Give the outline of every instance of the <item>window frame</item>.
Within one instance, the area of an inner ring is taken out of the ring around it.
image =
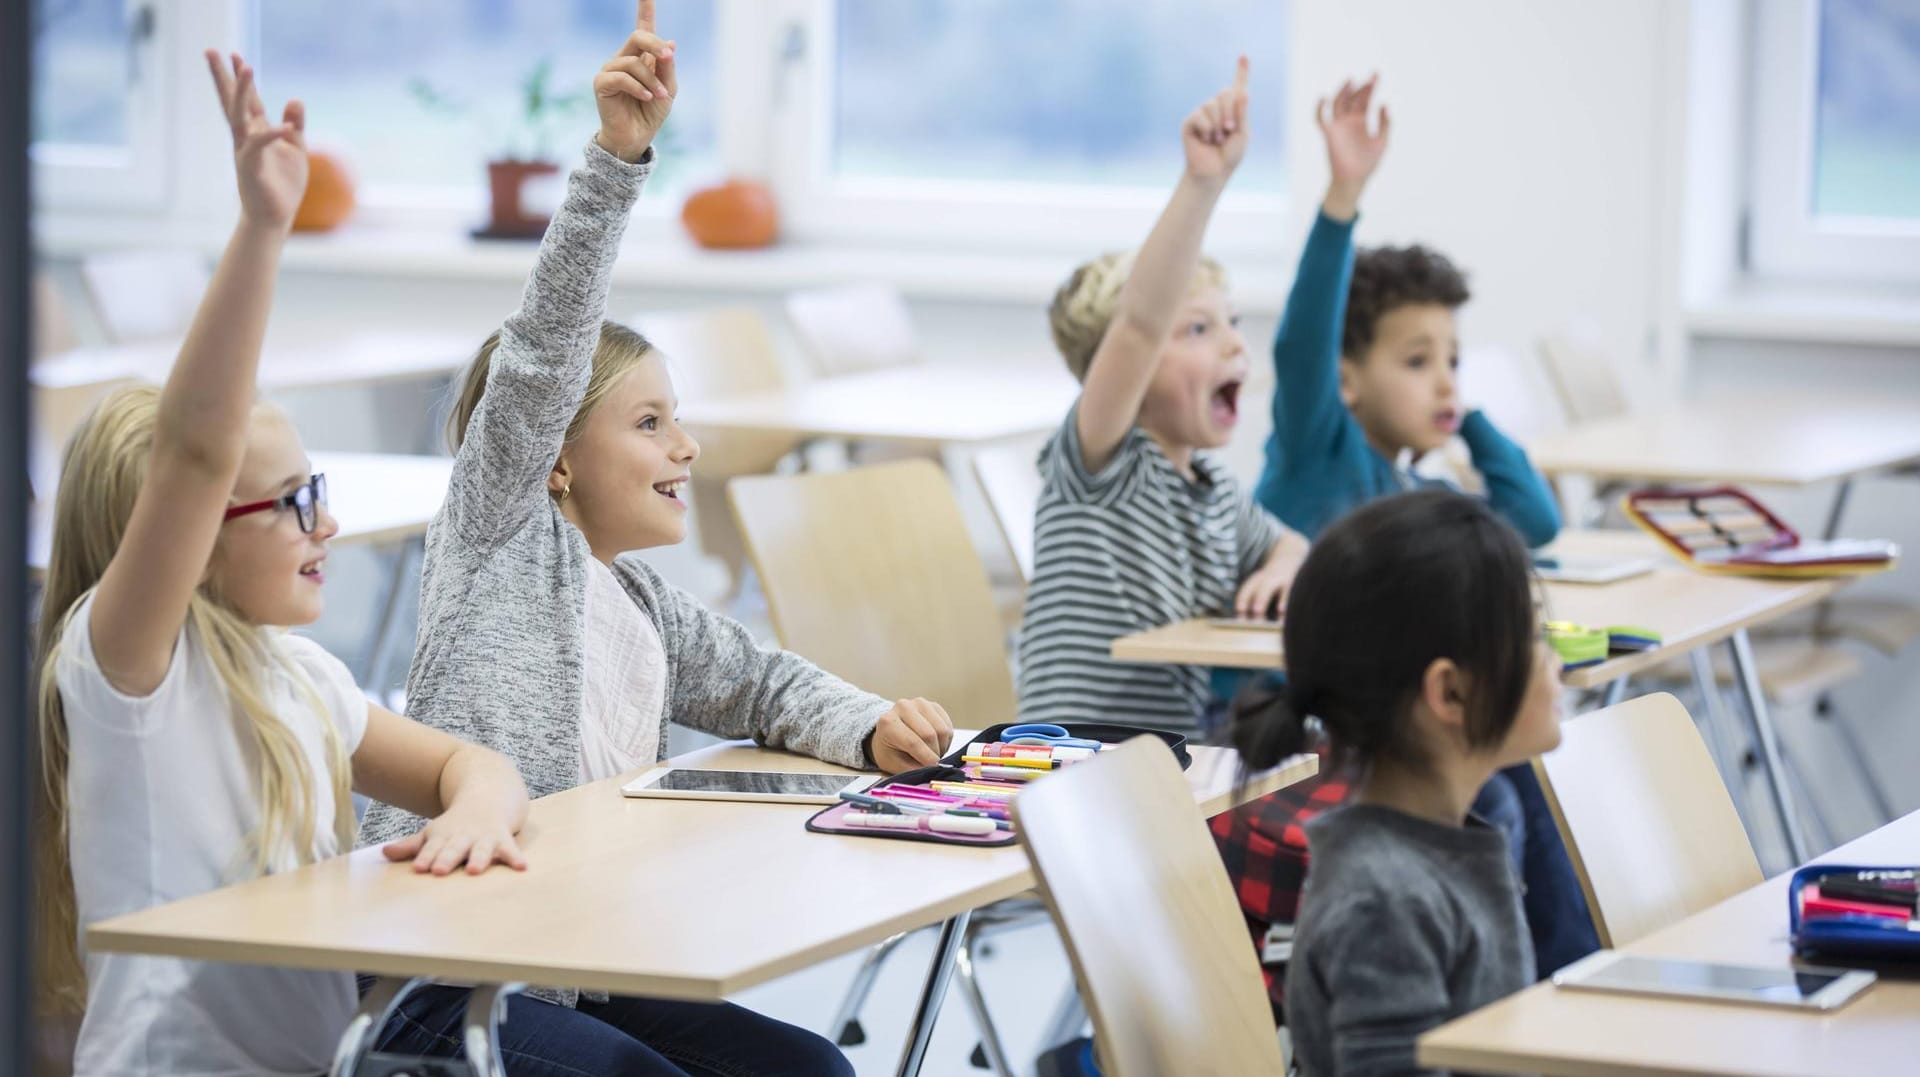
[[[1758,276],[1777,279],[1920,284],[1920,220],[1815,215],[1812,208],[1817,146],[1819,0],[1770,0],[1754,5],[1755,29],[1750,80],[1752,158],[1750,172],[1747,267]]]
[[[125,97],[127,139],[124,148],[53,142],[31,142],[29,151],[37,200],[49,209],[114,209],[153,210],[167,207],[172,147],[169,124],[175,121],[178,84],[177,58],[182,42],[178,3],[167,0],[122,0],[126,25],[131,27],[138,11],[145,10],[153,21],[151,33],[134,47],[133,62],[145,81],[127,86]]]

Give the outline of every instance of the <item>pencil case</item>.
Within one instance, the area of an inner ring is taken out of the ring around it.
[[[1548,641],[1562,661],[1563,669],[1572,670],[1598,664],[1611,656],[1652,650],[1660,646],[1663,638],[1657,631],[1640,626],[1620,625],[1592,628],[1566,621],[1549,621],[1545,626]]]
[[[1012,829],[997,829],[991,834],[955,834],[918,830],[871,828],[848,822],[850,816],[865,814],[856,804],[840,803],[823,809],[807,819],[806,828],[809,832],[957,845],[999,847],[1013,844],[1017,839]],[[1024,723],[1002,723],[974,735],[966,744],[957,744],[939,765],[903,772],[874,783],[871,790],[896,785],[929,787],[935,782],[964,782],[970,777],[961,766],[971,744],[1002,742],[1009,730],[1018,731]],[[1142,735],[1155,736],[1166,743],[1184,770],[1192,764],[1187,739],[1178,733],[1112,723],[1066,723],[1055,726],[1068,738],[1115,745]]]
[[[1892,964],[1901,973],[1920,974],[1920,922],[1910,909],[1904,919],[1896,913],[1899,906],[1859,896],[1863,876],[1872,885],[1871,879],[1892,877],[1910,881],[1920,869],[1819,864],[1795,870],[1788,888],[1790,936],[1795,954],[1829,963],[1870,965],[1878,969]],[[1823,881],[1836,893],[1826,894]],[[1845,880],[1844,888],[1834,880]]]
[[[1807,541],[1757,499],[1733,486],[1704,488],[1652,488],[1629,493],[1621,502],[1626,516],[1657,539],[1676,556],[1701,572],[1740,575],[1797,577],[1871,574],[1892,568],[1899,555],[1897,544],[1882,540]]]

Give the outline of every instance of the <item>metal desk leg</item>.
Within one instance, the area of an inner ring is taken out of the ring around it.
[[[964,944],[956,950],[955,958],[961,993],[973,1016],[979,1034],[980,1050],[988,1069],[998,1077],[1014,1077],[987,1005],[984,994],[976,979],[971,948]]]
[[[428,982],[425,978],[381,977],[362,999],[360,1008],[342,1034],[330,1072],[330,1077],[348,1077],[356,1073],[376,1044],[380,1032],[399,1005],[416,988]]]
[[[1606,689],[1602,707],[1613,707],[1624,701],[1630,677],[1626,676],[1621,676],[1609,683]]]
[[[476,987],[469,1000],[463,1031],[465,1053],[474,1077],[506,1077],[498,1041],[498,1025],[506,1020],[508,999],[525,988],[523,983],[508,983],[494,986]]]
[[[423,548],[424,538],[409,538],[396,550],[385,595],[360,672],[360,683],[364,689],[384,694],[383,683],[400,604],[407,590],[406,582],[417,553]]]
[[[1747,632],[1743,628],[1728,640],[1735,675],[1747,703],[1764,770],[1791,856],[1796,865],[1806,863],[1809,858],[1806,842],[1800,827],[1780,752],[1777,734],[1771,719]]]
[[[1707,649],[1697,648],[1688,654],[1695,688],[1706,711],[1704,725],[1708,732],[1707,739],[1710,751],[1726,785],[1737,814],[1750,833],[1752,828],[1751,809],[1747,802],[1744,761],[1746,749],[1737,735],[1737,728],[1718,688]]]
[[[957,953],[963,943],[973,910],[967,910],[946,921],[942,928],[896,1073],[897,1077],[918,1077],[933,1033],[939,1010],[955,967]]]

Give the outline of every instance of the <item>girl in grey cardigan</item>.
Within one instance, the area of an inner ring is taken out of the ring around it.
[[[683,485],[699,448],[674,420],[672,388],[662,361],[636,333],[602,321],[623,227],[654,159],[651,142],[672,103],[672,45],[651,35],[651,3],[641,3],[640,29],[594,81],[601,126],[544,237],[521,307],[482,348],[454,412],[456,456],[450,490],[427,535],[419,634],[408,682],[409,711],[416,719],[513,757],[535,797],[654,763],[664,756],[669,721],[853,766],[900,770],[934,762],[952,735],[945,711],[924,700],[887,701],[854,688],[792,653],[759,647],[747,631],[666,582],[631,551],[680,541],[684,534]],[[682,1067],[660,1072],[851,1073],[827,1041],[743,1010],[630,999],[592,999],[562,991],[542,993],[621,1029]],[[389,805],[374,805],[362,828],[363,842],[406,831],[411,817]],[[416,996],[419,1007],[458,1015],[451,988]],[[607,1061],[580,1059],[580,1071],[615,1072]]]

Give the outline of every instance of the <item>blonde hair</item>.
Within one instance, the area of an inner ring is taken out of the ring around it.
[[[43,763],[35,823],[38,977],[44,1006],[54,1012],[81,1012],[85,998],[85,970],[79,954],[76,902],[69,851],[67,788],[68,732],[55,674],[59,651],[75,610],[100,581],[121,542],[145,477],[159,410],[160,389],[140,386],[122,389],[104,398],[76,431],[64,457],[38,633],[37,714]],[[295,733],[270,706],[262,673],[272,666],[287,672],[318,715],[325,711],[312,681],[271,643],[272,629],[250,623],[204,581],[190,600],[184,627],[200,644],[250,737],[250,755],[256,759],[260,822],[234,863],[256,876],[270,871],[284,850],[300,863],[309,862],[320,821],[315,818],[315,777]],[[333,721],[321,721],[335,811],[330,827],[343,849],[351,846],[355,828],[347,748]]]
[[[1137,251],[1109,252],[1077,267],[1065,283],[1057,290],[1049,309],[1050,326],[1054,341],[1074,377],[1082,382],[1118,307],[1119,296],[1133,268]],[[1225,269],[1212,258],[1201,256],[1193,287],[1227,288]]]
[[[587,418],[603,401],[620,379],[654,351],[650,342],[637,331],[614,322],[603,320],[593,357],[589,382],[583,398],[565,433],[564,443],[571,444],[580,436]],[[500,343],[500,332],[496,330],[484,342],[466,373],[448,421],[447,435],[450,448],[458,453],[472,418],[486,392],[492,359]]]

